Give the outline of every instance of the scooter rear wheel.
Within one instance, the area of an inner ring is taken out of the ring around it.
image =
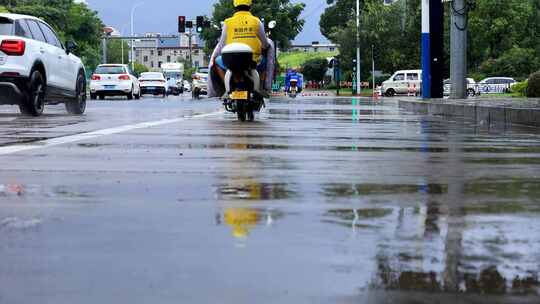
[[[237,113],[237,117],[239,121],[244,122],[246,121],[246,112],[245,105],[242,103],[236,102],[237,110],[236,108]]]

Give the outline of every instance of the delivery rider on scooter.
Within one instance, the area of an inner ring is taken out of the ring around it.
[[[242,43],[248,45],[253,51],[253,61],[257,63],[257,70],[263,83],[265,83],[267,61],[265,56],[263,56],[264,51],[270,47],[269,40],[266,35],[264,26],[260,19],[252,15],[251,10],[252,0],[233,0],[235,11],[234,15],[230,18],[226,19],[224,23],[220,40],[213,53],[211,59],[211,67],[215,73],[219,76],[222,82],[224,81],[227,68],[224,64],[221,54],[222,49],[227,45],[233,43]],[[263,96],[268,97],[267,88],[260,88],[265,92],[260,92]]]

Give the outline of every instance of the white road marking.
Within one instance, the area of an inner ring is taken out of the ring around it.
[[[19,144],[8,146],[0,147],[0,155],[6,155],[26,151],[66,144],[100,137],[110,135],[141,129],[153,127],[180,122],[188,120],[203,118],[218,115],[223,113],[223,111],[218,111],[209,113],[177,118],[146,122],[123,126],[105,129],[84,133],[38,141],[28,144]]]

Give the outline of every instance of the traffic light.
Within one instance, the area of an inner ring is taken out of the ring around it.
[[[193,28],[193,21],[186,21],[186,28],[191,29]]]
[[[186,17],[184,16],[179,16],[178,19],[178,32],[181,33],[185,33],[186,31]]]
[[[201,33],[203,31],[204,23],[204,17],[202,16],[197,16],[196,19],[196,32]]]

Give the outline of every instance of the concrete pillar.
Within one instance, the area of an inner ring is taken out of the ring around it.
[[[468,9],[466,0],[456,0],[450,2],[451,10],[451,22],[450,57],[450,71],[452,86],[452,90],[450,98],[455,99],[465,99],[467,96],[467,86],[466,82],[467,72],[467,21]]]

